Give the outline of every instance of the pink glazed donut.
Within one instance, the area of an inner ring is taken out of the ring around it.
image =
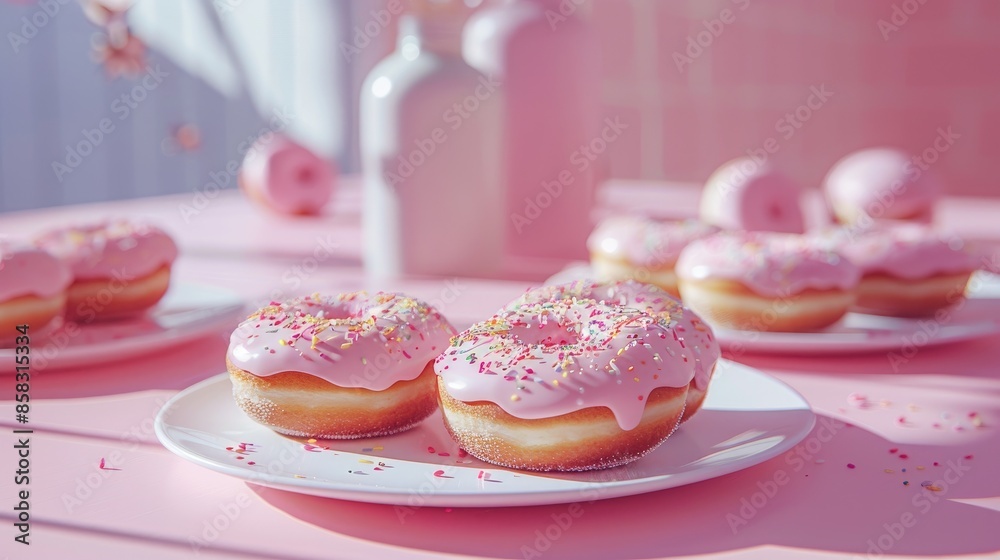
[[[420,422],[437,408],[433,359],[446,348],[456,331],[441,314],[424,303],[399,294],[354,292],[328,297],[313,295],[272,304],[254,313],[232,333],[226,363],[232,381],[235,400],[250,418],[282,434],[305,437],[344,439],[381,436],[406,430]]]
[[[279,134],[274,134],[269,138],[261,137],[246,154],[238,179],[241,188],[251,200],[280,213],[296,215],[316,214],[327,204],[334,192],[335,172],[330,164],[306,148]]]
[[[883,223],[866,228],[836,228],[814,235],[820,245],[838,251],[860,268],[862,273],[856,306],[858,310],[876,314],[911,317],[928,316],[964,300],[966,284],[978,266],[976,258],[961,239],[915,223]]]
[[[766,162],[759,163],[749,158],[738,158],[723,165],[710,176],[705,185],[700,204],[700,217],[705,222],[727,230],[768,231],[787,233],[803,233],[805,229],[800,187]]]
[[[824,181],[825,194],[833,212],[840,222],[850,224],[866,219],[909,220],[927,223],[933,220],[934,206],[941,194],[941,186],[935,178],[916,164],[909,154],[900,150],[885,148],[858,151],[843,158],[832,167]]]
[[[715,326],[752,331],[805,331],[823,328],[839,320],[854,302],[861,271],[856,266],[836,252],[817,247],[811,239],[798,235],[756,232],[723,232],[692,243],[683,251],[677,266],[683,302]]]
[[[680,354],[683,361],[693,366],[693,378],[689,384],[682,423],[691,418],[702,406],[721,351],[712,331],[694,312],[686,308],[669,294],[655,286],[631,281],[624,281],[605,283],[582,280],[576,282],[532,289],[504,308],[516,310],[525,305],[564,300],[594,300],[603,303],[639,309],[661,317],[672,327],[682,348],[688,352]]]
[[[87,322],[136,314],[154,306],[168,290],[171,267],[178,254],[177,247],[171,237],[157,227],[141,222],[118,219],[99,223],[63,228],[49,231],[36,240],[37,245],[58,257],[69,265],[74,279],[68,291],[66,314],[68,319]]]
[[[453,338],[450,347],[435,361],[441,407],[447,429],[464,450],[487,462],[513,468],[544,471],[577,471],[612,467],[634,461],[662,443],[679,425],[694,369],[680,357],[685,353],[674,328],[663,318],[638,309],[605,304],[592,300],[564,300],[524,305],[515,310],[505,310]]]
[[[591,257],[591,264],[597,279],[603,281],[636,280],[657,286],[675,296],[679,295],[674,267],[681,250],[691,242],[716,232],[718,228],[696,220],[661,221],[641,216],[612,216],[600,222],[588,239],[588,247]]]
[[[72,281],[72,275],[68,267],[58,259],[47,252],[23,243],[0,238],[0,341],[12,341],[20,334],[15,330],[17,326],[28,324],[30,333],[36,333],[63,313],[67,297],[66,291]]]

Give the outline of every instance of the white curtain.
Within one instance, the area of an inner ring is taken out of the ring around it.
[[[357,57],[343,57],[340,44],[350,42],[357,22],[385,2],[339,0],[138,0],[128,12],[129,27],[147,45],[146,60],[151,72],[111,79],[93,57],[91,44],[100,40],[101,28],[87,19],[76,0],[41,0],[37,3],[0,3],[0,31],[6,40],[0,46],[0,211],[192,191],[210,182],[225,183],[227,166],[240,160],[249,142],[264,129],[277,126],[348,172],[356,168],[356,104],[360,80],[393,39],[385,32]],[[178,149],[173,133],[182,124],[199,133],[200,145],[193,150]],[[235,179],[230,176],[226,188],[234,187]]]

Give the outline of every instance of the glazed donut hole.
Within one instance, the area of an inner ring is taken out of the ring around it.
[[[539,346],[547,349],[562,346],[577,345],[580,340],[579,333],[569,324],[561,324],[555,321],[549,321],[533,327],[529,324],[523,324],[513,325],[509,332],[510,337],[517,342],[526,346]]]
[[[684,250],[678,263],[679,287],[684,303],[718,327],[757,332],[803,332],[820,330],[834,324],[844,316],[856,298],[861,272],[857,266],[838,252],[820,246],[809,237],[792,234],[730,231],[697,241]]]

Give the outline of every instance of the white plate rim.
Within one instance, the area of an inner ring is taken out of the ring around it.
[[[843,352],[862,354],[883,352],[901,349],[905,344],[900,338],[924,332],[918,328],[894,331],[886,330],[884,336],[873,336],[869,333],[881,331],[853,332],[827,332],[807,333],[739,331],[714,327],[713,331],[720,344],[731,352],[735,349],[774,354],[823,355]],[[921,347],[937,346],[972,340],[1000,332],[1000,321],[981,320],[973,322],[940,326],[934,337],[928,337]],[[757,340],[751,339],[756,335],[760,336]]]
[[[859,355],[899,350],[906,344],[901,338],[923,332],[917,324],[904,329],[871,329],[867,331],[847,332],[786,332],[742,331],[712,326],[717,339],[729,356],[737,357],[736,352],[748,352],[779,355],[802,355],[817,356],[846,352]],[[1000,332],[1000,320],[980,320],[941,325],[935,336],[930,336],[919,346],[924,347],[937,346],[973,340]],[[545,281],[542,285],[557,284],[585,278],[587,273],[592,270],[589,263],[581,261],[572,263]],[[975,271],[986,281],[1000,282],[1000,277],[987,271]],[[881,319],[881,317],[849,312],[848,316],[854,315]],[[968,299],[975,301],[977,294],[971,294]],[[907,319],[893,317],[888,319],[904,321]],[[878,336],[872,333],[885,333]]]
[[[86,345],[69,346],[59,350],[56,358],[49,359],[43,371],[60,371],[76,366],[90,366],[114,363],[127,360],[141,354],[161,350],[193,339],[232,323],[235,318],[246,310],[246,302],[231,290],[219,286],[197,283],[180,283],[170,289],[200,290],[232,300],[219,306],[219,312],[187,329],[175,328],[156,332],[142,333],[126,338],[115,339]],[[0,348],[0,360],[13,359],[15,352],[14,347]],[[32,343],[32,352],[39,353],[48,347],[48,338]]]
[[[240,479],[248,483],[303,494],[370,503],[393,505],[407,505],[412,494],[395,488],[291,478],[287,475],[275,476],[220,462],[189,450],[172,438],[167,432],[172,427],[165,418],[173,415],[173,409],[202,391],[228,381],[228,373],[222,373],[201,381],[179,392],[164,404],[154,420],[154,431],[159,441],[165,448],[180,457],[204,468]],[[785,383],[757,369],[735,362],[722,360],[733,368],[757,377],[757,382],[772,384],[784,392],[786,397],[797,406],[780,410],[803,411],[803,421],[797,431],[771,446],[728,464],[714,467],[708,476],[704,471],[695,470],[682,473],[606,482],[584,482],[591,487],[601,489],[600,495],[593,499],[608,499],[658,491],[712,479],[755,466],[790,450],[809,434],[815,425],[817,417],[803,396]],[[581,488],[574,487],[543,491],[506,491],[488,494],[465,492],[437,492],[423,497],[421,506],[452,507],[511,507],[580,502]],[[523,476],[545,476],[545,473],[534,473],[490,466],[488,470],[513,473]],[[417,460],[395,459],[399,462],[430,464]],[[356,455],[342,450],[341,455]]]

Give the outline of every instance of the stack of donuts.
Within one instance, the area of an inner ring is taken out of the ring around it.
[[[66,227],[47,231],[32,241],[0,240],[0,331],[11,333],[16,325],[29,324],[37,332],[56,327],[63,319],[88,323],[94,321],[133,316],[155,305],[168,289],[171,266],[177,255],[177,246],[165,232],[147,223],[128,220],[111,220],[103,222]]]
[[[801,189],[770,164],[745,158],[726,163],[707,180],[702,196],[699,219],[664,221],[641,216],[612,216],[597,225],[588,242],[594,276],[600,280],[634,279],[654,284],[676,295],[717,327],[756,331],[814,331],[838,322],[849,310],[875,314],[906,317],[932,316],[962,300],[971,274],[979,267],[962,239],[934,228],[932,222],[941,187],[932,176],[916,167],[907,153],[889,149],[871,149],[851,154],[836,164],[827,175],[823,188],[836,225],[807,231],[801,201]]]
[[[529,470],[576,471],[610,467],[634,461],[658,446],[701,408],[720,354],[711,329],[670,295],[656,287],[627,281],[611,283],[583,282],[531,290],[490,317],[459,334],[435,308],[402,294],[354,292],[328,296],[318,294],[272,303],[254,313],[233,332],[226,358],[237,404],[255,421],[286,435],[322,438],[356,438],[381,436],[409,429],[441,407],[448,432],[470,454],[493,464]]]

